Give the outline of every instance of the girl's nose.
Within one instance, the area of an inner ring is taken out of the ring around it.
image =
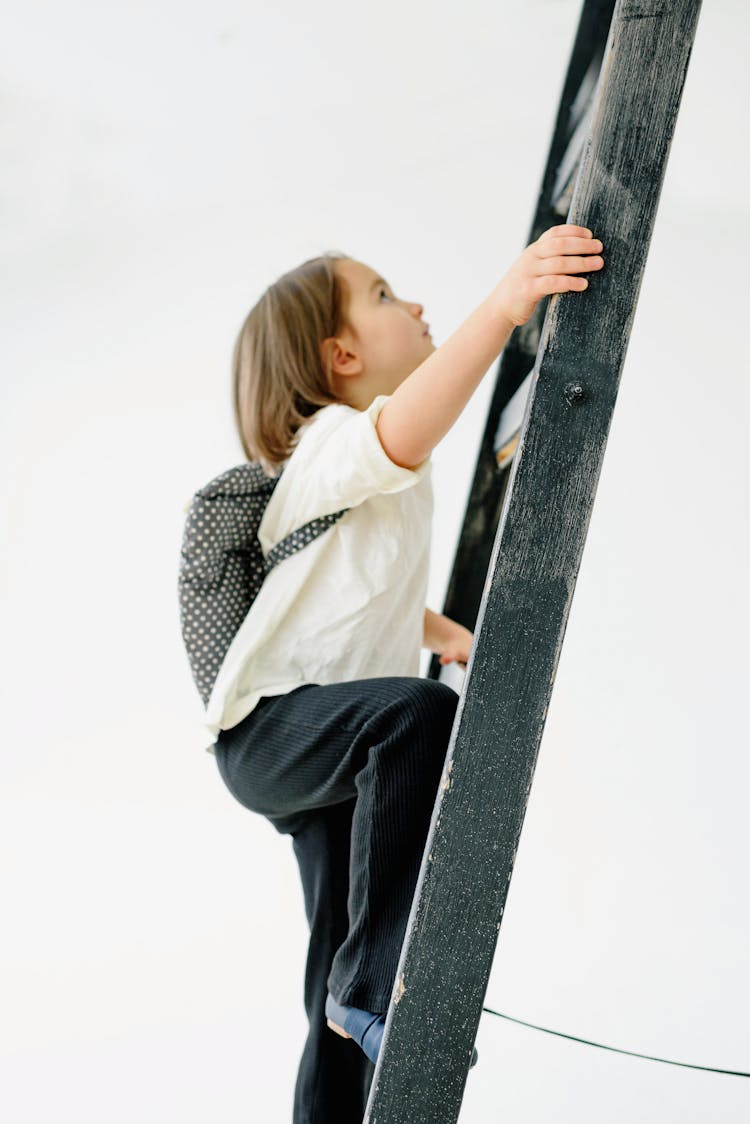
[[[420,304],[412,302],[410,306],[411,310],[418,318],[422,317],[424,311],[424,307]]]

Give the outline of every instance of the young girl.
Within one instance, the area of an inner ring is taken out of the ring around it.
[[[359,1123],[363,1116],[459,696],[443,682],[418,676],[421,646],[466,665],[473,638],[469,629],[425,607],[432,516],[431,451],[451,427],[516,326],[526,323],[542,296],[586,289],[581,273],[602,268],[601,245],[586,228],[559,224],[527,247],[493,291],[441,347],[435,349],[419,303],[399,298],[372,267],[342,255],[329,254],[307,261],[272,284],[247,316],[236,343],[233,363],[235,416],[245,453],[278,480],[258,530],[264,556],[291,531],[324,521],[326,531],[272,568],[223,662],[206,713],[220,775],[233,797],[292,838],[310,930],[304,992],[309,1031],[296,1079],[293,1124]]]

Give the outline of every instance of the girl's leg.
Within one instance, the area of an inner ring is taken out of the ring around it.
[[[310,937],[305,975],[304,1002],[309,1024],[309,1030],[298,1069],[294,1098],[293,1124],[361,1124],[375,1066],[354,1042],[332,1033],[327,1026],[324,1009],[328,989],[327,980],[335,952],[346,936],[348,928],[347,900],[348,896],[350,835],[355,800],[307,813],[292,834],[294,852],[299,866],[304,894],[305,910],[310,929]]]
[[[285,695],[265,697],[240,725],[222,733],[216,747],[217,764],[230,792],[247,807],[266,816],[282,833],[290,832],[301,813],[344,803],[355,797],[349,855],[348,930],[333,959],[327,983],[335,1001],[383,1014],[387,1011],[425,843],[458,702],[458,694],[440,681],[415,677],[382,677],[327,685],[307,684]]]

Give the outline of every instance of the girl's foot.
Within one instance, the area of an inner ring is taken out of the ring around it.
[[[372,1062],[377,1061],[385,1023],[385,1016],[348,1006],[337,1004],[329,992],[326,999],[325,1010],[328,1026],[343,1037],[354,1039]]]
[[[376,1064],[382,1040],[386,1016],[337,1003],[328,992],[325,1007],[325,1012],[328,1026],[342,1037],[354,1039],[371,1061]],[[476,1064],[478,1057],[477,1048],[473,1048],[470,1068]]]

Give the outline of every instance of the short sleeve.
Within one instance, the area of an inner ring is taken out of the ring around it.
[[[288,534],[316,518],[358,505],[373,495],[398,492],[413,486],[431,472],[431,454],[412,469],[398,465],[386,455],[376,429],[376,422],[390,395],[381,394],[377,396],[366,410],[360,411],[343,403],[333,404],[319,411],[304,432],[287,463],[266,509],[259,528],[259,540],[265,554]]]

